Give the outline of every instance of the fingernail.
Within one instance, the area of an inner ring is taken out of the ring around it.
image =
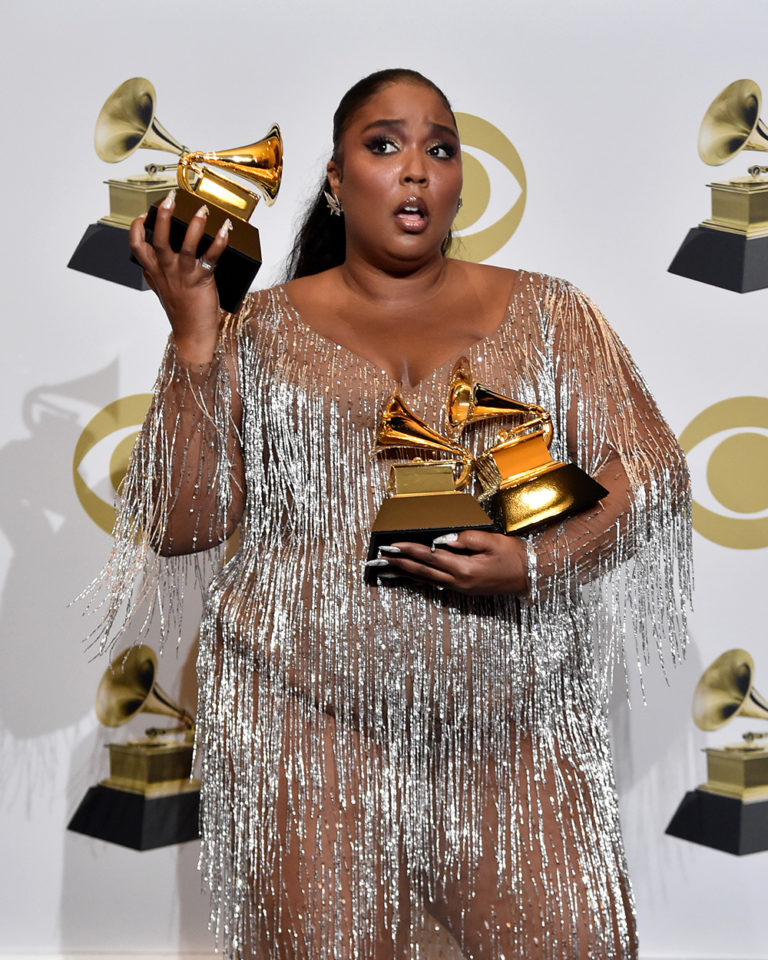
[[[209,215],[209,211],[208,206],[204,204],[196,211],[195,215],[196,217],[205,218]]]
[[[163,201],[162,205],[164,209],[170,209],[174,206],[176,193],[176,189],[172,189]]]
[[[221,239],[226,238],[228,234],[232,231],[233,227],[232,221],[228,217],[220,229],[218,234]]]
[[[434,552],[435,546],[444,545],[455,543],[458,539],[459,534],[456,532],[451,532],[434,539],[432,543],[432,549]]]
[[[137,217],[138,220],[142,222],[146,219],[147,215],[146,211]]]
[[[378,581],[390,581],[402,578],[400,574],[388,573],[383,573],[378,576]]]
[[[402,550],[398,547],[393,545],[384,545],[379,548],[379,552],[389,554],[400,554]]]
[[[373,559],[366,562],[366,567],[377,567],[384,566],[388,565],[389,561],[385,559]]]

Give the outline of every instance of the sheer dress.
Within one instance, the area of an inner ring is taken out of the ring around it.
[[[281,286],[249,296],[238,315],[225,317],[214,363],[192,370],[169,345],[123,490],[112,555],[93,592],[102,617],[97,639],[107,648],[132,619],[150,637],[177,635],[182,582],[192,566],[206,593],[199,654],[198,750],[202,759],[202,865],[212,896],[212,923],[226,956],[369,958],[377,945],[409,924],[415,941],[423,902],[452,929],[468,958],[629,958],[636,954],[633,908],[622,845],[606,720],[606,701],[615,663],[681,656],[691,582],[690,495],[685,459],[627,352],[590,300],[563,280],[520,272],[497,331],[463,352],[476,379],[504,394],[545,407],[554,417],[553,457],[578,463],[611,491],[595,508],[527,537],[530,589],[527,596],[469,597],[428,587],[369,586],[363,576],[368,534],[384,494],[391,462],[409,458],[402,450],[371,457],[376,423],[396,384],[386,373],[306,325]],[[406,403],[431,426],[442,430],[442,408],[455,356],[417,385],[398,384]],[[203,552],[226,539],[239,522],[240,546],[227,562],[206,566]],[[479,454],[504,420],[470,425],[461,441]]]

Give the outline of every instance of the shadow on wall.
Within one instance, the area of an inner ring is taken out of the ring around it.
[[[72,451],[82,427],[82,411],[90,411],[118,388],[118,366],[116,361],[99,371],[82,379],[38,386],[24,397],[21,415],[29,436],[9,442],[0,451],[0,472],[4,479],[4,494],[0,501],[0,529],[10,547],[10,557],[0,599],[0,740],[5,770],[10,759],[16,769],[12,785],[4,777],[3,798],[7,806],[9,790],[39,794],[54,781],[51,768],[68,752],[62,743],[68,729],[88,717],[93,701],[93,679],[99,669],[89,664],[81,641],[88,629],[78,612],[67,607],[95,573],[94,557],[105,556],[108,541],[83,513],[74,495],[71,474]]]

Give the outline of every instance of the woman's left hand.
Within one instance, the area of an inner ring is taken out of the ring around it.
[[[438,539],[434,548],[411,542],[398,542],[389,547],[382,548],[380,556],[387,564],[387,570],[378,576],[387,582],[391,574],[398,579],[408,579],[469,595],[526,594],[529,588],[527,551],[522,540],[512,536],[473,530],[466,530],[456,534],[450,534]],[[383,567],[383,563],[372,561],[371,565]]]

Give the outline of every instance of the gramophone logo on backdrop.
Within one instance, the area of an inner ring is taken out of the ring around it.
[[[461,141],[464,172],[463,205],[454,223],[455,236],[462,241],[455,254],[476,263],[488,259],[505,245],[518,227],[525,209],[527,186],[523,163],[515,147],[502,131],[486,120],[472,114],[455,113]],[[506,211],[495,217],[488,210],[493,198],[492,209],[497,212]]]
[[[671,273],[741,293],[768,287],[768,176],[768,166],[750,166],[747,175],[710,183],[712,215],[689,231],[668,269]],[[712,102],[704,115],[699,132],[698,147],[699,156],[707,165],[720,166],[744,151],[768,151],[768,127],[760,120],[761,90],[757,83],[747,78],[730,83]]]
[[[696,496],[693,505],[693,526],[698,533],[717,544],[736,549],[758,549],[768,546],[768,445],[768,398],[755,396],[729,398],[714,404],[697,415],[682,432],[679,439],[690,465]]]

